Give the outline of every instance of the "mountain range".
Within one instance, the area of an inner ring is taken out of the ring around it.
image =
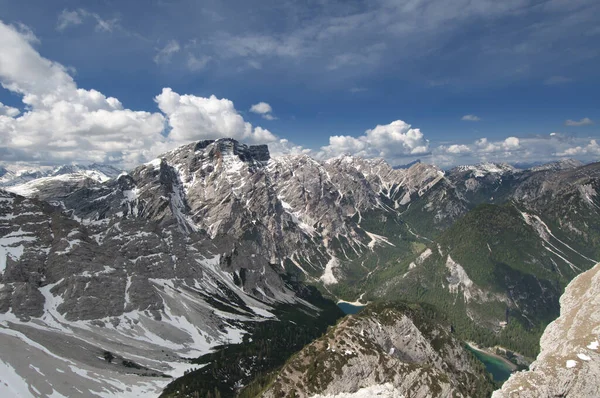
[[[407,168],[393,168],[382,160],[343,156],[320,162],[304,154],[272,158],[266,146],[248,146],[227,138],[184,145],[126,173],[109,166],[70,167],[35,173],[0,171],[0,348],[3,369],[15,377],[9,385],[28,395],[135,396],[161,392],[172,377],[186,375],[165,389],[169,396],[188,395],[201,388],[194,380],[216,380],[215,357],[209,366],[194,359],[219,352],[241,355],[234,347],[253,347],[253,337],[266,333],[263,324],[291,333],[295,326],[303,331],[282,346],[290,355],[323,332],[342,315],[328,299],[364,302],[399,300],[422,303],[441,311],[456,340],[468,339],[487,346],[499,345],[534,358],[538,341],[545,326],[559,315],[559,298],[567,284],[577,275],[593,266],[600,257],[600,162],[584,165],[572,159],[522,170],[502,163],[458,167],[447,171],[419,162]],[[285,363],[287,359],[270,353],[245,363],[243,371],[228,369],[214,389],[226,396]],[[316,327],[302,330],[297,321],[309,315]],[[464,388],[443,382],[435,384],[444,391]],[[458,350],[448,361],[469,356]]]

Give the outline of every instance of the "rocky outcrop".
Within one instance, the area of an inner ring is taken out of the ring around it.
[[[500,390],[494,392],[493,398],[516,397],[524,398],[543,397],[600,397],[600,309],[600,263],[595,267],[577,276],[567,287],[560,300],[562,315],[547,327],[540,342],[541,351],[536,360],[530,365],[530,370],[513,374]]]
[[[491,391],[492,384],[481,364],[464,349],[462,344],[452,337],[449,326],[437,324],[420,306],[399,304],[380,304],[367,307],[361,313],[344,318],[324,336],[306,347],[292,358],[277,374],[263,397],[311,397],[315,396],[340,397],[360,396],[367,391],[379,391],[386,396],[437,397],[475,397],[484,396]]]

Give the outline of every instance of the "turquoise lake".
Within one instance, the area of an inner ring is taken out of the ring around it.
[[[346,314],[355,314],[357,313],[365,307],[363,306],[358,306],[343,302],[340,302],[336,305]]]
[[[493,378],[496,382],[503,382],[507,380],[510,376],[512,372],[511,368],[503,361],[493,356],[488,355],[482,352],[472,349],[467,345],[467,349],[473,353],[485,366],[489,373],[491,373]]]

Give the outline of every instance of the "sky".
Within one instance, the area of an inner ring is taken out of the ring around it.
[[[163,152],[195,140],[231,137],[248,144],[268,144],[273,155],[305,153],[322,160],[343,154],[383,158],[395,166],[418,159],[444,167],[481,162],[543,162],[572,157],[586,162],[600,160],[600,3],[596,0],[349,0],[261,1],[121,0],[82,1],[0,0],[0,162],[33,164],[110,163],[129,168],[153,158]]]

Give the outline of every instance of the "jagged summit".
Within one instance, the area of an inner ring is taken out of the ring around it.
[[[243,161],[260,161],[265,162],[270,159],[270,153],[267,145],[247,145],[230,138],[222,138],[224,139],[210,140],[205,140],[198,142],[195,146],[195,152],[201,151],[206,152],[207,148],[215,154],[228,155],[236,155]]]
[[[234,139],[230,138],[222,138],[215,140],[204,140],[184,145],[174,149],[161,155],[156,159],[146,164],[159,164],[160,159],[168,159],[173,162],[187,162],[190,166],[202,160],[217,160],[229,157],[234,157],[245,163],[267,162],[271,159],[268,147],[267,145],[248,145],[241,143]]]

